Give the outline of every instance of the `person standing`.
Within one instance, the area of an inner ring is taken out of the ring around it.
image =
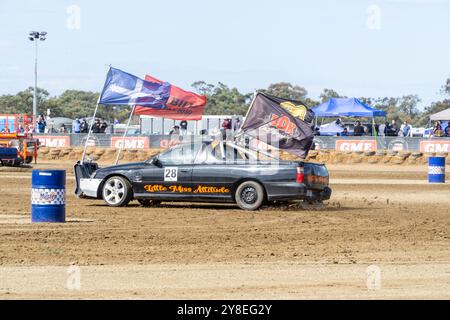
[[[399,131],[395,120],[393,120],[392,119],[391,124],[388,125],[386,131],[387,131],[386,134],[388,136],[397,136]]]
[[[450,137],[450,120],[447,124],[447,125],[444,130],[445,137]]]
[[[378,135],[384,137],[386,134],[386,127],[387,123],[381,123],[378,127]]]
[[[84,118],[81,124],[80,128],[80,132],[83,133],[88,133],[89,131],[89,125],[86,119]]]
[[[442,127],[440,123],[440,121],[436,121],[433,129],[433,136],[438,137],[443,137],[444,135],[444,131],[443,133]]]
[[[410,124],[406,121],[405,121],[403,125],[402,124],[402,128],[401,131],[403,136],[406,137],[412,137],[412,128]]]
[[[354,129],[354,136],[363,136],[365,132],[364,126],[362,126],[360,121],[357,121],[355,126]]]
[[[101,124],[100,123],[100,119],[96,119],[93,126],[92,131],[95,134],[101,133],[101,127],[100,129]]]
[[[106,133],[106,128],[107,130],[108,125],[105,120],[102,119],[99,126],[100,132],[101,133]]]
[[[180,129],[180,135],[184,136],[187,135],[187,128],[188,124],[186,120],[182,120],[179,125]]]
[[[77,134],[80,133],[81,129],[81,124],[79,120],[80,119],[76,119],[72,125],[73,129],[73,133]]]
[[[174,126],[172,130],[169,133],[169,135],[173,136],[177,136],[180,135],[180,127],[178,126]]]

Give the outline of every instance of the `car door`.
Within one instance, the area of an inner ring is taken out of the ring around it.
[[[192,183],[194,186],[194,193],[196,193],[198,197],[209,198],[216,198],[231,199],[233,190],[234,183],[239,179],[243,164],[239,155],[234,153],[234,149],[230,148],[227,150],[220,144],[212,143],[208,145],[205,145],[203,150],[196,159],[193,169],[192,178]]]
[[[140,195],[144,194],[149,197],[164,199],[174,199],[189,198],[192,194],[192,177],[193,163],[200,146],[195,144],[181,144],[164,152],[153,159],[153,161],[149,161],[145,168],[141,172],[141,186],[139,190]]]

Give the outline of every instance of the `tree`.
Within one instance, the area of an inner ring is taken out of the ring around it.
[[[319,96],[320,100],[321,98],[321,103],[323,103],[327,101],[332,98],[347,98],[344,96],[342,96],[338,94],[335,90],[325,88]]]
[[[418,103],[422,100],[417,96],[419,95],[414,95],[410,94],[412,95],[403,96],[399,101],[398,107],[401,112],[405,115],[406,119],[402,119],[409,122],[413,121],[419,115],[419,111],[417,107]]]
[[[226,85],[220,82],[216,85],[208,84],[203,81],[198,81],[190,85],[194,88],[201,94],[205,95],[207,98],[207,104],[205,110],[205,114],[214,115],[218,115],[222,114],[227,115],[245,115],[249,105],[251,94],[243,94],[239,92],[237,88],[230,88]]]
[[[448,78],[445,83],[441,88],[441,93],[445,95],[450,95],[450,78]]]
[[[32,114],[33,106],[33,94],[34,88],[30,87],[25,90],[19,92],[15,95],[4,95],[0,96],[0,113],[7,114]],[[50,94],[45,90],[41,88],[38,88],[37,91],[38,113],[45,113],[46,109],[44,103]]]
[[[270,84],[268,88],[262,91],[275,96],[287,99],[303,101],[306,100],[308,92],[305,88],[300,86],[285,82],[280,82],[278,83]]]

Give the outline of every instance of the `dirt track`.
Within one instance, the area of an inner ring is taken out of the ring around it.
[[[29,224],[31,174],[29,169],[15,170],[0,168],[1,204],[0,211],[0,298],[85,298],[289,298],[450,298],[450,185],[427,185],[426,166],[330,165],[333,196],[326,209],[317,212],[284,207],[267,207],[256,213],[243,212],[230,205],[184,204],[164,204],[159,208],[145,209],[133,204],[125,209],[105,207],[101,201],[79,200],[72,196],[74,182],[70,172],[70,163],[47,163],[36,166],[40,168],[65,167],[68,171],[67,224]],[[68,290],[66,286],[68,265],[81,266],[81,290]],[[379,266],[381,273],[381,289],[368,291],[366,268],[371,265]]]

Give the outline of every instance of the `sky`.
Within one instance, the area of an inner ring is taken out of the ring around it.
[[[158,0],[97,1],[77,0],[0,0],[0,94],[14,94],[34,84],[34,44],[28,40],[28,31],[48,31],[47,40],[38,43],[38,86],[46,89],[55,96],[67,89],[101,91],[109,64],[141,77],[147,74],[187,89],[194,81],[203,80],[209,83],[222,82],[245,93],[282,81],[304,86],[312,98],[317,98],[324,88],[331,88],[346,96],[384,97],[418,94],[422,100],[421,108],[443,98],[439,91],[445,80],[450,77],[450,0],[342,0],[338,1],[324,0],[307,1],[291,0],[189,0]]]

